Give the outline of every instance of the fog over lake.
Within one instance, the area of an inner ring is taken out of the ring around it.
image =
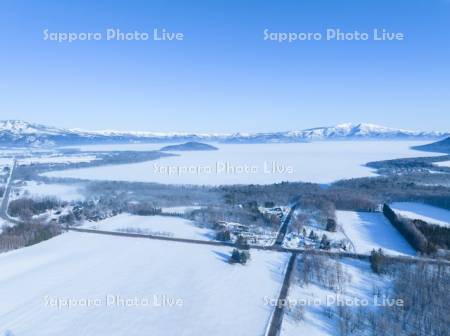
[[[44,175],[51,177],[66,177],[97,180],[107,180],[153,182],[168,184],[202,184],[206,185],[237,184],[267,184],[285,181],[297,181],[323,183],[328,183],[341,179],[370,176],[375,175],[373,170],[364,166],[367,162],[381,160],[412,157],[440,155],[409,149],[413,146],[428,143],[423,141],[324,141],[322,142],[279,144],[213,144],[220,149],[216,151],[201,151],[177,152],[178,156],[159,159],[154,161],[50,172]],[[147,148],[153,150],[161,148],[162,144],[151,144],[147,145],[120,145],[119,149],[140,150]],[[113,150],[112,144],[108,149]]]

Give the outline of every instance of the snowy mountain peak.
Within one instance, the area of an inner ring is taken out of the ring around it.
[[[0,132],[8,132],[12,134],[20,135],[27,134],[61,134],[67,131],[60,129],[46,126],[38,124],[35,124],[19,120],[4,120],[0,122]]]
[[[381,132],[394,131],[400,131],[400,129],[396,129],[383,126],[369,123],[343,123],[335,126],[327,127],[322,127],[324,128],[333,129],[338,129],[343,131],[347,131],[350,133],[352,133],[360,131]]]
[[[380,133],[389,132],[412,132],[406,130],[400,129],[396,129],[369,123],[362,123],[355,125],[351,128],[356,131],[357,130],[360,132],[376,132]]]
[[[343,123],[336,125],[335,128],[344,129],[349,129],[353,128],[358,125],[362,125],[362,124],[346,123]],[[332,125],[331,127],[333,127]]]

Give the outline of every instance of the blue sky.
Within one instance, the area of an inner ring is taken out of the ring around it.
[[[247,0],[195,1],[67,1],[46,1],[0,0],[0,119],[18,119],[69,128],[165,131],[266,131],[289,130],[347,122],[369,122],[404,128],[448,131],[450,127],[450,0],[365,0],[251,1]],[[184,41],[82,41],[63,43],[43,40],[43,30],[48,28],[50,32],[103,32],[108,28],[152,32],[155,27],[185,33]],[[274,32],[323,32],[329,28],[338,28],[344,31],[370,32],[375,28],[405,33],[405,41],[310,41],[283,43],[262,40],[264,28]]]

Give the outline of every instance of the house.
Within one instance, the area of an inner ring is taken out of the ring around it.
[[[249,229],[247,225],[244,225],[239,223],[222,221],[217,221],[216,223],[216,227],[223,230],[228,230],[232,233],[234,234],[238,234],[244,232],[249,232]]]

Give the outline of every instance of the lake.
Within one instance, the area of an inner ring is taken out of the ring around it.
[[[224,185],[235,184],[267,184],[285,181],[297,181],[321,183],[328,183],[341,179],[371,176],[375,175],[373,170],[364,166],[367,162],[381,160],[411,157],[440,155],[410,149],[409,147],[426,143],[422,141],[325,141],[321,142],[280,144],[213,144],[220,149],[216,151],[202,151],[178,152],[178,156],[159,159],[154,161],[49,172],[44,175],[51,177],[66,177],[95,180],[106,180],[152,182],[167,184]],[[134,146],[142,151],[147,145],[120,145],[120,150],[135,150]],[[147,149],[156,149],[164,146],[159,144],[149,144]]]

